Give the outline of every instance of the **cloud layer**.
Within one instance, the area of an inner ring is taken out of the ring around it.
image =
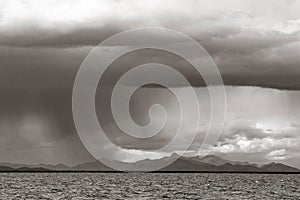
[[[4,1],[0,4],[1,18],[0,30],[1,36],[1,43],[8,45],[30,45],[86,45],[98,43],[102,39],[115,32],[136,27],[153,26],[161,26],[175,29],[192,35],[198,39],[212,38],[217,39],[221,39],[230,36],[234,36],[244,31],[249,32],[246,38],[259,37],[254,34],[270,35],[283,34],[292,38],[295,33],[299,32],[299,12],[300,5],[298,1],[274,0],[267,0],[258,5],[250,1],[243,1],[231,0],[223,4],[216,1],[183,1],[179,0],[175,1],[169,1],[162,3],[158,0],[152,1],[115,1],[78,0],[74,2],[69,0],[57,2],[49,1],[25,0],[27,1]]]
[[[300,16],[299,12],[300,6],[299,1],[285,0],[268,0],[258,4],[251,1],[245,1],[229,0],[226,4],[215,1],[168,1],[163,3],[159,1],[97,1],[93,0],[61,1],[60,2],[28,0],[26,1],[3,1],[0,5],[0,45],[5,46],[4,52],[13,51],[19,51],[17,47],[44,47],[40,51],[46,48],[58,53],[66,53],[54,49],[59,48],[67,49],[66,52],[84,57],[89,51],[81,51],[89,46],[94,46],[110,36],[121,31],[139,27],[155,26],[171,28],[189,35],[202,44],[215,61],[223,76],[225,83],[229,85],[249,85],[287,89],[300,89],[299,77],[300,73],[299,67],[300,61],[299,53],[300,49]],[[162,61],[162,55],[156,54],[156,61]],[[186,68],[185,63],[180,63],[182,69]],[[44,50],[46,55],[49,50]],[[79,61],[74,66],[80,65]],[[45,59],[45,63],[50,62]]]

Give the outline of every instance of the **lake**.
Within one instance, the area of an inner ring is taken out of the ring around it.
[[[208,173],[209,174],[201,173],[0,173],[0,199],[100,199],[191,199],[294,199],[300,199],[300,174],[232,174],[226,173],[222,174]]]

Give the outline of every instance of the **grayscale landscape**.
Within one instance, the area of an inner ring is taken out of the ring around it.
[[[280,199],[300,200],[300,0],[117,0],[0,0],[0,200],[25,200],[29,199],[66,200],[123,199],[203,199],[207,200]]]

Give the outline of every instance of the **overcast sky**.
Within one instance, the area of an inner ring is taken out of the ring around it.
[[[10,1],[0,1],[0,107],[0,162],[35,163],[65,163],[70,165],[91,160],[92,156],[84,148],[77,135],[72,116],[72,89],[76,73],[85,57],[94,46],[110,36],[121,31],[139,27],[154,26],[170,28],[187,34],[203,45],[218,66],[225,84],[228,97],[228,112],[223,133],[217,145],[211,148],[215,153],[227,158],[256,162],[281,162],[300,167],[300,138],[299,134],[300,118],[300,31],[300,1],[292,0],[262,0],[258,3],[250,0],[228,0],[224,2],[213,0],[191,1],[187,0],[147,1],[138,0],[126,1],[119,0],[111,1],[81,0],[43,1],[36,0]],[[206,131],[209,112],[206,108],[209,97],[204,84],[185,61],[173,55],[159,51],[144,50],[125,56],[113,64],[111,72],[103,79],[109,88],[113,81],[128,66],[150,62],[157,62],[167,64],[184,73],[195,87],[202,100],[202,118],[200,130]],[[120,152],[113,152],[112,158],[131,161],[148,157],[162,157],[170,152],[158,154],[150,152],[169,141],[172,136],[174,127],[178,119],[170,118],[167,125],[157,137],[143,141],[139,141],[120,134],[108,116],[102,123],[110,135],[110,139],[120,146]],[[176,102],[166,89],[153,87],[141,89],[133,100],[132,113],[140,123],[147,120],[147,107],[154,102],[160,102],[167,106],[172,116],[178,113]],[[110,88],[102,91],[98,93],[96,106],[99,113],[106,108],[103,102]],[[190,155],[197,155],[201,133],[191,148]],[[177,90],[184,92],[186,85],[175,84]],[[190,134],[186,126],[186,135]]]

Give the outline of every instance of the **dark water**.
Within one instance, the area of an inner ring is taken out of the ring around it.
[[[92,173],[1,173],[0,190],[0,199],[100,199],[161,199],[165,198],[174,199],[269,199],[300,199],[300,175],[274,174],[212,174],[190,173]]]

